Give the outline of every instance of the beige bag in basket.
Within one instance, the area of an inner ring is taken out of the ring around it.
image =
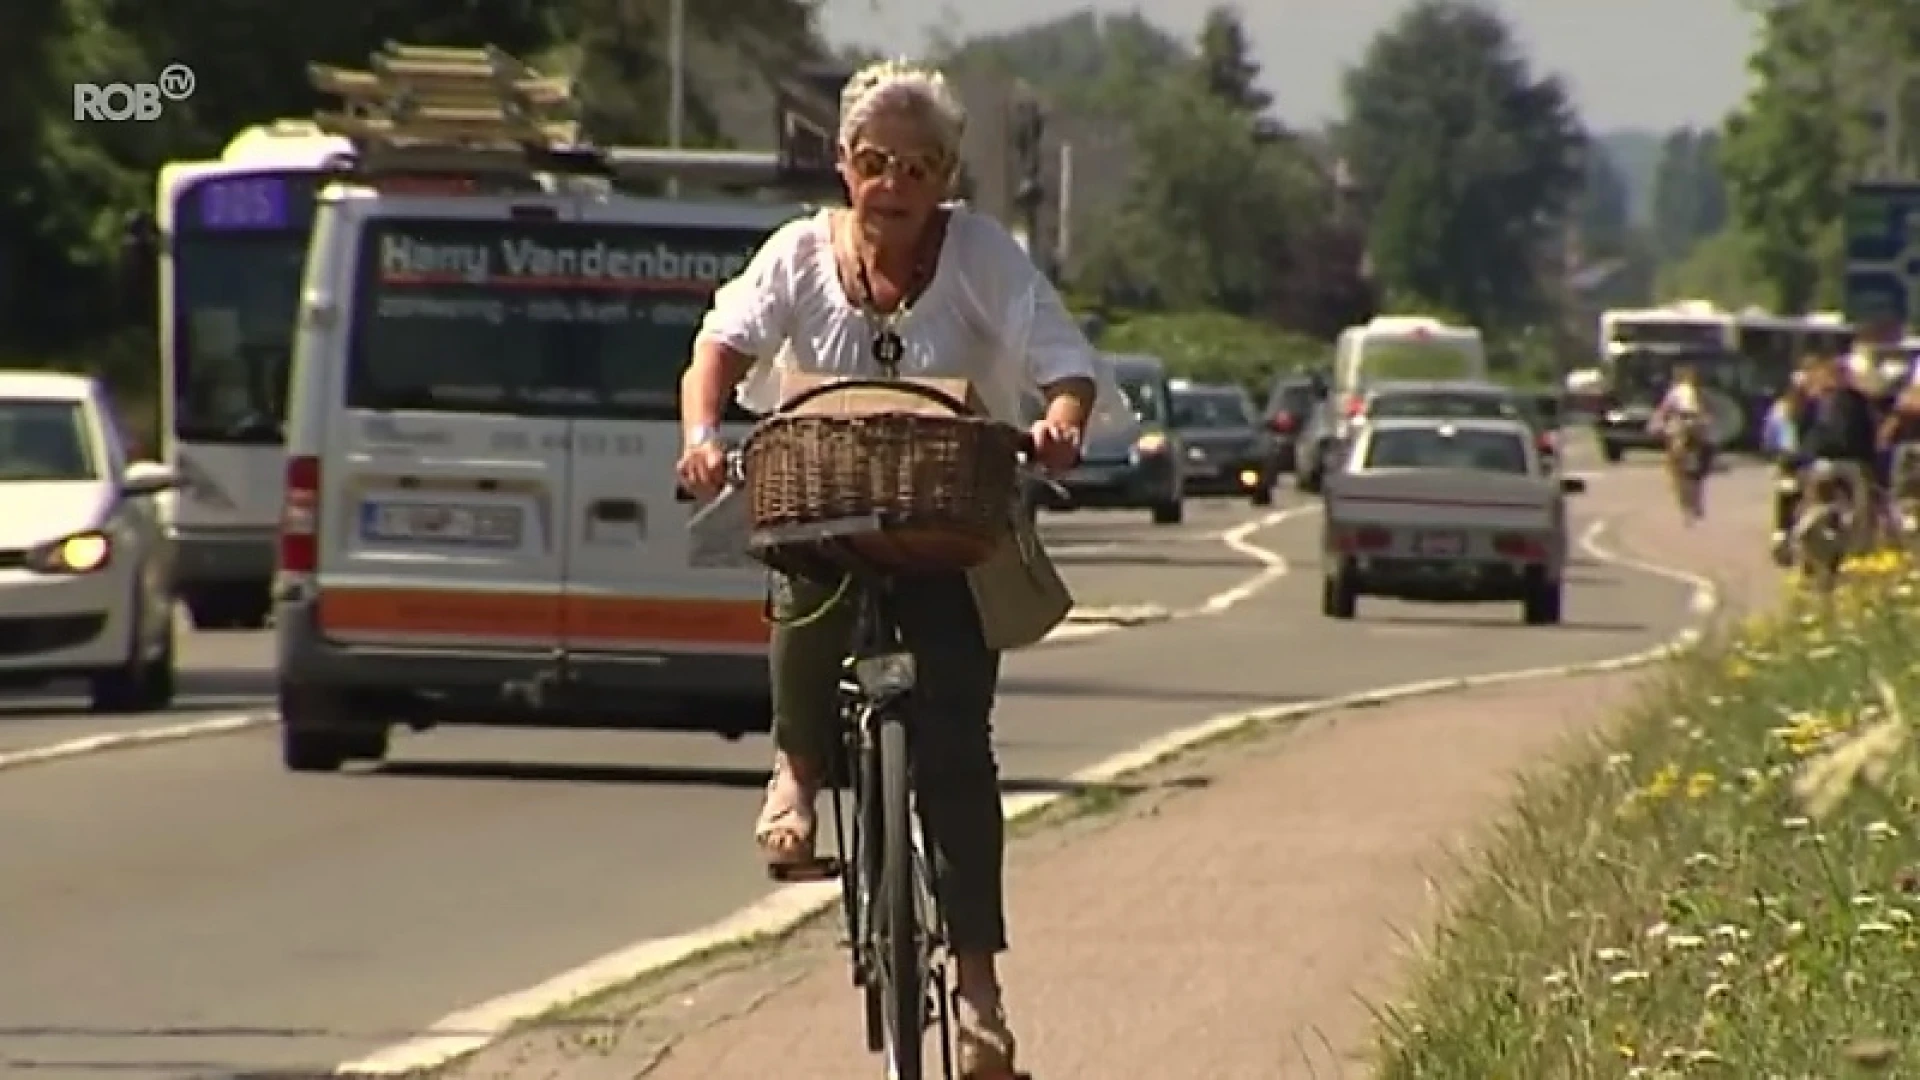
[[[1011,529],[987,562],[967,572],[987,645],[997,651],[1018,649],[1038,643],[1065,620],[1073,605],[1071,594],[1040,539],[1033,514],[1018,505],[1011,510]]]

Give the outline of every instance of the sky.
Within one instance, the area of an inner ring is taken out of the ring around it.
[[[1664,129],[1717,124],[1741,99],[1748,83],[1745,67],[1755,25],[1736,0],[1489,0],[1508,19],[1539,74],[1557,74],[1568,85],[1589,129],[1602,132],[1625,128]],[[1370,39],[1409,5],[1409,0],[1248,0],[1240,6],[1263,71],[1263,87],[1276,97],[1276,110],[1288,123],[1310,127],[1339,116],[1341,74],[1360,59]],[[1045,22],[1087,8],[1114,13],[1136,10],[1174,34],[1192,39],[1208,0],[831,0],[821,0],[822,24],[828,40],[837,45],[860,44],[893,54],[918,54],[934,24],[958,38]]]

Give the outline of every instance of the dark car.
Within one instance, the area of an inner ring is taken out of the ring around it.
[[[1523,421],[1534,434],[1537,450],[1545,463],[1551,466],[1558,455],[1557,428],[1542,411],[1531,395],[1496,384],[1465,381],[1395,381],[1376,384],[1366,392],[1355,415],[1355,423],[1365,423],[1375,418],[1464,419],[1510,419]]]
[[[1274,439],[1265,428],[1250,396],[1238,386],[1191,383],[1177,379],[1172,384],[1172,425],[1185,445],[1185,492],[1190,495],[1231,495],[1248,497],[1255,506],[1271,505],[1279,471]]]
[[[1309,426],[1321,398],[1312,380],[1304,376],[1281,376],[1273,382],[1264,411],[1264,422],[1273,440],[1279,471],[1291,474],[1296,469],[1298,441]]]
[[[1150,356],[1109,356],[1120,389],[1127,398],[1135,422],[1124,426],[1090,425],[1083,444],[1081,465],[1060,480],[1069,500],[1049,503],[1055,508],[1147,509],[1156,524],[1179,524],[1184,518],[1184,451],[1179,434],[1170,426],[1171,387],[1164,363]]]

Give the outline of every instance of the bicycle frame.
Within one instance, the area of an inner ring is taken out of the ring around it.
[[[895,1037],[903,1042],[912,1037],[916,1048],[930,1018],[926,1007],[931,1004],[941,1032],[941,1054],[946,1074],[951,1076],[952,1056],[944,965],[936,962],[945,947],[945,929],[937,898],[939,890],[931,860],[924,860],[924,884],[933,901],[927,918],[914,917],[911,972],[919,1005],[911,1017],[898,1014],[903,989],[875,976],[901,966],[888,960],[888,949],[899,949],[895,928],[885,924],[883,875],[887,868],[887,814],[893,810],[885,788],[890,764],[911,779],[916,666],[893,613],[894,593],[889,579],[869,576],[851,590],[860,606],[840,691],[841,733],[845,784],[833,787],[833,812],[844,910],[853,984],[863,991],[868,1049],[879,1053],[885,1049],[887,995],[893,995]],[[905,751],[907,760],[894,765],[887,760],[886,746]],[[926,830],[915,801],[907,812],[924,837]],[[852,788],[851,808],[842,799],[842,787]],[[917,851],[893,854],[920,863]],[[929,984],[935,993],[933,1002],[926,1001]],[[890,728],[905,737],[890,739]],[[916,1068],[919,1054],[911,1053]]]

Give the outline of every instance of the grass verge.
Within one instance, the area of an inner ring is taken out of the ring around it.
[[[1407,1003],[1380,1010],[1380,1080],[1458,1080],[1716,1076],[1745,1078],[1920,1074],[1920,896],[1916,896],[1915,779],[1900,702],[1920,702],[1920,577],[1881,563],[1829,601],[1800,600],[1683,659],[1604,742],[1561,771],[1533,779],[1454,894],[1455,903],[1412,978]]]

